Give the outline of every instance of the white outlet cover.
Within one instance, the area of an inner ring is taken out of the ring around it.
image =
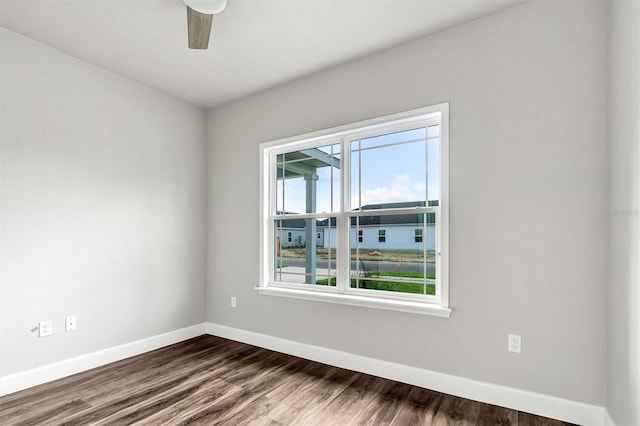
[[[509,352],[520,353],[521,351],[521,336],[517,335],[508,335],[508,350]]]
[[[50,321],[43,321],[39,322],[39,337],[44,337],[52,335],[52,321],[48,320]]]
[[[67,331],[71,331],[76,329],[76,317],[70,316],[71,317],[66,317],[65,322],[65,330]]]

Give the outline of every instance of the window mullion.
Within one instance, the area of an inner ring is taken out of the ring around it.
[[[427,228],[429,214],[424,212],[422,220],[423,224],[422,229],[422,239],[423,261],[423,294],[427,295],[427,282],[428,284],[427,275],[427,260],[428,238]],[[428,204],[428,198],[427,201]]]
[[[435,214],[436,248],[435,255],[436,287],[436,294],[442,296],[441,292],[443,291],[442,286],[442,248],[441,244],[442,236],[442,223],[440,211],[439,209]]]
[[[336,259],[337,263],[336,268],[337,273],[336,286],[337,290],[341,293],[345,292],[348,286],[349,281],[350,255],[350,219],[347,213],[351,207],[350,204],[350,155],[348,139],[342,138],[340,144],[341,159],[340,180],[341,190],[340,206],[336,221],[337,244]]]

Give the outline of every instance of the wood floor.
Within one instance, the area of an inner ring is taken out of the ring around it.
[[[354,424],[391,425],[561,425],[565,423],[487,404],[480,403],[318,363],[212,336],[203,336],[0,398],[0,425],[19,425],[246,425],[350,425]]]

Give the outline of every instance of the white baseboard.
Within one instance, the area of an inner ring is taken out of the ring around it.
[[[205,334],[205,323],[192,326],[169,332],[80,356],[6,376],[0,378],[0,396],[2,396],[97,367],[182,341]]]
[[[523,390],[469,379],[344,352],[239,329],[212,323],[206,323],[206,333],[213,335],[292,355],[334,366],[377,376],[469,399],[583,425],[613,425],[604,407],[597,406]]]

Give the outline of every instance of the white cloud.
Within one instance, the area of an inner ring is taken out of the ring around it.
[[[385,186],[367,190],[362,195],[362,205],[409,201],[424,200],[425,194],[425,186],[424,182],[412,181],[408,174],[396,175],[392,181],[390,186]],[[352,206],[358,206],[358,198],[357,195],[352,198]]]

